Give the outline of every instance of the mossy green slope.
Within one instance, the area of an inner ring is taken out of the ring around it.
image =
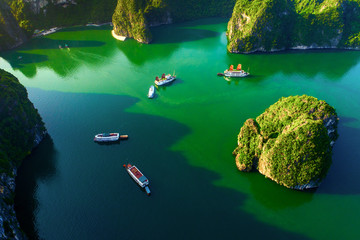
[[[138,41],[144,43],[149,43],[152,39],[151,32],[148,28],[155,25],[191,20],[204,17],[225,16],[230,16],[236,0],[154,0],[119,0],[113,16],[113,20],[114,30],[116,34],[136,39]]]
[[[46,131],[41,118],[37,111],[29,100],[26,89],[19,83],[18,79],[11,74],[1,69],[0,70],[0,172],[11,172],[13,167],[17,167],[21,162],[22,159],[29,154],[32,149],[43,137]]]
[[[237,0],[233,13],[228,25],[227,35],[228,37],[228,51],[239,53],[247,53],[257,51],[271,51],[295,48],[358,48],[360,45],[359,35],[360,31],[360,0],[267,0],[263,1],[257,0]]]
[[[300,189],[317,187],[325,176],[331,164],[331,158],[332,146],[337,137],[337,123],[338,121],[335,109],[325,102],[309,96],[304,95],[302,96],[293,96],[281,99],[276,103],[271,106],[262,114],[255,119],[248,119],[242,127],[238,136],[238,146],[233,153],[236,157],[236,165],[240,171],[249,171],[256,169],[267,177],[286,187]]]
[[[20,26],[15,17],[13,16],[12,11],[8,4],[3,0],[0,0],[0,51],[3,50],[8,49],[23,43],[27,38],[26,34]]]
[[[151,40],[151,35],[148,24],[148,21],[145,17],[145,15],[150,13],[150,16],[152,11],[156,11],[156,9],[163,9],[164,5],[163,1],[159,0],[159,1],[132,0],[119,0],[113,15],[113,20],[114,30],[117,35],[133,38],[138,41],[144,43],[149,43]],[[161,14],[161,11],[158,12]]]
[[[111,17],[114,11],[117,1],[118,0],[104,0],[100,1],[96,0],[77,0],[73,2],[77,4],[68,3],[64,5],[65,4],[57,4],[56,1],[48,1],[42,2],[46,5],[36,10],[36,6],[39,1],[13,0],[0,0],[0,50],[8,49],[23,43],[18,39],[22,39],[26,40],[26,37],[31,37],[35,29],[48,29],[52,27],[63,27],[89,23],[89,22],[98,23],[111,22]]]

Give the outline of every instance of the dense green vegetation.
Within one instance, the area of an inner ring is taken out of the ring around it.
[[[111,22],[111,17],[114,11],[116,4],[116,0],[104,0],[100,1],[94,0],[76,0],[76,4],[54,4],[53,1],[48,1],[48,4],[43,8],[35,9],[35,3],[23,0],[0,0],[0,50],[3,49],[10,48],[16,42],[15,38],[19,38],[19,36],[15,35],[11,37],[8,32],[13,32],[16,27],[20,27],[27,35],[29,37],[33,34],[35,29],[48,29],[52,27],[58,27],[78,25],[82,25],[90,22],[95,23]],[[15,19],[15,23],[9,23],[9,16],[5,19],[3,15],[5,12],[12,15],[11,17]],[[2,7],[10,7],[11,9],[9,9],[2,11]],[[13,26],[10,24],[15,24],[18,26]]]
[[[228,39],[228,50],[232,52],[242,52],[267,51],[287,49],[297,47],[334,47],[338,48],[359,47],[360,17],[360,0],[267,0],[263,1],[259,0],[237,0],[232,17],[229,22],[227,31]]]
[[[335,109],[325,102],[309,96],[304,95],[302,96],[293,96],[281,99],[276,103],[271,106],[262,114],[255,119],[248,119],[242,127],[238,136],[238,146],[233,152],[236,157],[236,163],[240,171],[250,171],[255,168],[264,175],[285,186],[292,187],[300,186],[312,183],[316,185],[324,178],[331,164],[331,142],[336,140],[338,136],[336,128],[338,120]]]
[[[0,50],[2,50],[7,49],[20,44],[24,42],[26,40],[26,36],[24,32],[20,27],[16,19],[13,15],[9,6],[4,0],[0,0]]]
[[[18,79],[11,74],[1,69],[0,70],[0,172],[10,172],[13,166],[18,166],[23,158],[29,154],[32,148],[34,147],[36,134],[44,135],[45,128],[40,116],[37,111],[29,100],[26,89],[19,83]]]
[[[167,23],[178,22],[195,19],[203,17],[222,16],[230,16],[236,0],[119,0],[113,16],[113,21],[115,33],[119,35],[133,38],[140,42],[149,43],[151,40],[151,34],[149,27],[153,25],[157,25]]]

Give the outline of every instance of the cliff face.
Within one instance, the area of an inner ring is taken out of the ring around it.
[[[249,171],[256,169],[262,174],[278,183],[287,187],[301,190],[304,189],[317,187],[325,176],[331,164],[331,160],[332,146],[337,138],[337,125],[338,119],[334,108],[333,108],[325,102],[309,96],[304,95],[302,96],[293,96],[281,99],[276,103],[271,106],[262,114],[255,119],[248,119],[242,127],[238,136],[238,146],[233,153],[236,157],[236,165],[240,171]]]
[[[153,7],[153,1],[131,0],[119,0],[116,7],[112,20],[114,26],[114,30],[117,35],[133,38],[139,42],[145,43],[149,43],[151,40],[151,34],[148,26],[149,24],[145,17],[145,11],[150,11]],[[159,9],[165,5],[164,4],[161,0],[158,4]]]
[[[27,91],[14,76],[0,69],[0,209],[0,239],[23,239],[25,238],[18,225],[13,207],[13,202],[15,186],[16,169],[20,165],[22,160],[30,153],[33,148],[39,144],[46,134],[46,130],[41,118],[31,102],[28,100]]]
[[[84,24],[91,22],[95,23],[110,22],[116,5],[116,0],[104,0],[100,1],[96,0],[0,0],[0,51],[12,48],[22,44],[25,40],[32,35],[35,29],[48,29],[52,27],[60,27]]]
[[[324,48],[360,48],[360,26],[358,23],[360,20],[360,0],[326,0],[322,1],[318,0],[314,1],[310,0],[268,0],[264,1],[258,0],[251,1],[245,0],[237,0],[232,16],[228,24],[227,37],[228,35],[228,51],[238,53],[248,53],[258,51],[265,51],[265,52],[289,49]]]
[[[27,35],[26,37],[25,33],[20,27],[17,21],[13,15],[9,6],[4,0],[0,0],[0,51],[3,50],[15,47],[23,43],[27,40]]]
[[[116,9],[113,15],[113,20],[114,30],[117,35],[133,38],[138,41],[144,43],[149,43],[152,38],[149,27],[163,24],[167,24],[205,17],[224,16],[229,16],[231,13],[236,0],[220,0],[216,1],[208,0],[197,0],[199,1],[186,0],[118,0]]]

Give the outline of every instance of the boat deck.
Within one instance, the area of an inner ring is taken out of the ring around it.
[[[136,167],[131,167],[130,170],[138,180],[139,179],[144,175],[142,174],[141,173]]]

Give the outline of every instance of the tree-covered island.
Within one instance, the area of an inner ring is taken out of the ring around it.
[[[240,131],[238,138],[238,146],[232,153],[236,156],[236,166],[241,171],[249,172],[256,169],[262,174],[280,184],[287,187],[300,190],[318,187],[321,181],[325,176],[331,164],[332,147],[338,136],[337,129],[338,118],[335,109],[323,101],[310,96],[302,95],[304,96],[292,96],[279,99],[279,101],[272,105],[263,113],[255,119],[250,119],[246,120]]]
[[[0,68],[0,239],[26,239],[19,227],[13,207],[14,202],[15,180],[17,168],[25,157],[30,154],[31,150],[40,143],[46,134],[46,130],[43,121],[32,103],[28,100],[27,90],[20,83],[16,77]]]
[[[360,0],[251,0],[237,0],[232,16],[228,24],[227,34],[228,40],[228,51],[235,53],[248,53],[260,51],[267,52],[290,49],[327,48],[350,49],[359,49],[360,45]]]

